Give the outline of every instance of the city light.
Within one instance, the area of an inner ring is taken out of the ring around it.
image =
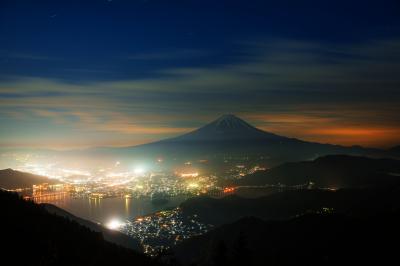
[[[196,214],[192,215],[185,215],[180,208],[175,208],[171,210],[162,211],[146,216],[135,219],[130,221],[126,221],[123,228],[120,229],[123,233],[140,239],[144,249],[144,252],[152,256],[156,255],[162,250],[173,246],[186,239],[209,232],[208,231],[214,226],[209,224],[205,224],[201,222]]]
[[[137,167],[134,169],[134,173],[137,174],[143,174],[145,171],[145,169],[141,167]]]
[[[190,188],[198,188],[199,186],[199,184],[195,183],[191,183],[187,186]]]
[[[181,177],[185,178],[188,177],[198,177],[199,175],[199,173],[197,172],[193,172],[195,173],[183,173],[182,172]]]
[[[115,230],[119,229],[124,223],[117,219],[112,219],[108,224],[107,222],[106,226],[108,229]]]
[[[227,187],[223,189],[223,192],[226,193],[230,193],[235,191],[235,188],[233,187]]]
[[[160,168],[152,169],[151,165],[138,163],[133,165],[129,168],[124,168],[122,163],[111,161],[101,166],[97,166],[94,170],[88,167],[87,169],[61,168],[52,167],[50,163],[43,164],[25,161],[20,166],[25,170],[34,169],[47,173],[51,176],[60,178],[60,183],[47,182],[34,184],[31,188],[18,188],[19,193],[26,199],[41,203],[65,204],[66,202],[82,199],[88,199],[91,207],[104,208],[106,202],[113,198],[115,202],[122,198],[125,209],[125,213],[116,213],[113,209],[113,216],[102,224],[108,229],[118,231],[139,238],[146,253],[150,255],[155,255],[161,250],[172,247],[183,240],[206,233],[213,225],[204,224],[194,215],[189,217],[184,215],[179,208],[166,211],[161,211],[151,214],[142,213],[143,216],[134,218],[125,216],[130,212],[131,202],[148,202],[152,205],[159,207],[157,199],[173,202],[174,197],[181,197],[188,198],[201,195],[218,198],[237,193],[241,187],[226,186],[222,187],[218,185],[219,174],[223,178],[227,175],[232,180],[240,179],[242,176],[266,169],[254,164],[239,161],[227,168],[226,173],[211,174],[201,169],[186,169],[171,171]],[[310,182],[305,185],[289,187],[281,186],[277,188],[271,185],[271,189],[285,190],[290,189],[305,189],[314,184]],[[321,209],[319,213],[328,213],[333,212],[327,207]],[[327,187],[332,191],[337,188]]]

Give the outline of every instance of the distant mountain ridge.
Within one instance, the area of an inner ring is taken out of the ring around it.
[[[398,185],[393,187],[360,189],[343,189],[336,191],[313,189],[287,191],[275,193],[270,195],[257,198],[245,198],[234,195],[227,196],[219,199],[207,197],[203,197],[191,198],[180,204],[181,211],[187,216],[196,215],[201,222],[217,226],[235,221],[244,217],[251,216],[267,220],[284,220],[309,211],[317,212],[324,208],[332,208],[337,212],[355,215],[366,211],[369,213],[378,213],[383,210],[400,209],[400,188]]]
[[[61,182],[59,181],[50,179],[46,177],[18,171],[9,168],[7,169],[0,170],[0,188],[7,189],[26,188],[30,188],[35,184],[46,183],[50,183]]]
[[[333,187],[337,188],[352,187],[383,186],[387,186],[394,183],[400,183],[400,160],[388,159],[377,159],[365,157],[344,155],[327,155],[310,161],[294,162],[285,163],[276,167],[272,168],[267,171],[260,171],[247,176],[235,182],[235,185],[274,185],[278,184],[293,185],[305,184],[311,181],[318,187]]]

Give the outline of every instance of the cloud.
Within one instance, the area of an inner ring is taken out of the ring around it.
[[[289,136],[326,142],[364,144],[381,146],[394,144],[400,140],[394,133],[400,124],[399,112],[400,92],[400,40],[379,40],[356,44],[329,44],[288,40],[276,40],[242,44],[243,50],[231,59],[231,63],[208,67],[167,68],[156,74],[154,78],[73,83],[42,78],[23,78],[0,82],[0,118],[12,117],[14,125],[28,116],[32,119],[39,117],[74,130],[89,132],[99,131],[107,133],[110,140],[121,136],[113,133],[142,136],[147,134],[146,139],[157,139],[186,132],[224,113],[238,113],[262,128]],[[150,54],[134,55],[130,60],[161,60],[174,57],[185,56],[186,51],[169,54]]]
[[[209,55],[210,54],[202,50],[192,49],[178,49],[180,50],[168,51],[161,52],[145,53],[141,53],[132,55],[124,56],[123,58],[130,60],[144,61],[165,60],[173,60],[192,59],[196,57],[200,57]]]
[[[62,111],[34,110],[33,113],[38,116],[51,119],[58,124],[67,124],[84,131],[99,132],[109,132],[125,134],[138,135],[149,134],[154,136],[161,135],[167,135],[183,133],[194,129],[192,128],[187,128],[155,125],[150,123],[145,124],[144,122],[145,116],[138,119],[130,117],[125,114],[116,112],[98,112],[76,111]]]

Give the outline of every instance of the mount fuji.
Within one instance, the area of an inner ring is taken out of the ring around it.
[[[196,130],[169,140],[182,141],[218,141],[247,140],[273,140],[277,141],[282,140],[287,138],[283,137],[267,132],[263,131],[252,126],[243,120],[232,114],[228,114],[220,117],[216,120]]]
[[[359,147],[346,147],[337,145],[309,142],[283,136],[261,130],[251,125],[237,116],[230,114],[222,116],[206,125],[186,134],[176,137],[137,146],[112,149],[118,153],[125,153],[125,155],[136,157],[137,156],[154,158],[155,157],[164,157],[189,160],[234,157],[241,157],[262,158],[270,162],[270,165],[274,165],[289,161],[304,160],[313,159],[320,156],[332,154],[367,155],[379,155],[381,151],[376,149],[370,149]]]

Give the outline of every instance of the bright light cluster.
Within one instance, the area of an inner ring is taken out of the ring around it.
[[[124,223],[117,219],[113,219],[105,225],[109,229],[114,230],[118,230],[122,225],[123,227]]]

